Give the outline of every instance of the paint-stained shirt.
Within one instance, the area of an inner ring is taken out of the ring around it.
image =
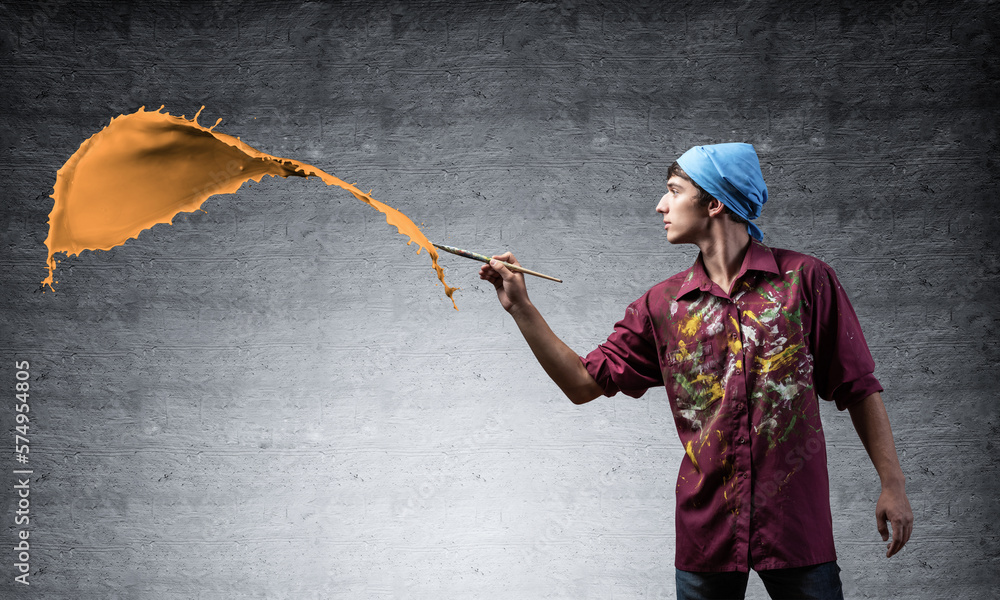
[[[676,567],[690,571],[739,571],[799,567],[835,560],[825,444],[817,397],[834,401],[841,410],[882,388],[873,374],[874,364],[855,313],[832,268],[816,258],[751,242],[730,294],[710,280],[699,257],[691,268],[660,283],[630,305],[609,339],[581,360],[608,397],[619,392],[638,398],[650,387],[665,386],[684,453],[676,484]]]

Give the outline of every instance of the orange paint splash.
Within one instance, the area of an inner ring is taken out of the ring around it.
[[[457,289],[446,285],[436,249],[418,227],[400,211],[376,200],[368,194],[314,166],[260,152],[236,138],[213,130],[222,120],[207,128],[197,123],[198,114],[191,120],[161,112],[162,106],[156,111],[145,111],[143,107],[134,113],[113,118],[108,126],[85,141],[58,172],[52,196],[55,202],[49,217],[47,276],[41,283],[53,289],[57,252],[73,256],[84,250],[109,250],[159,223],[170,223],[178,213],[196,211],[211,195],[233,193],[249,180],[259,182],[263,176],[319,177],[325,184],[339,186],[385,215],[387,223],[409,238],[407,244],[418,243],[417,253],[426,248],[439,279],[457,311],[453,295]]]

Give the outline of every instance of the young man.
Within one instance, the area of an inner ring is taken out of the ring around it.
[[[826,453],[817,397],[835,401],[839,409],[847,411],[881,479],[882,491],[876,507],[876,526],[884,541],[889,540],[888,521],[892,529],[886,557],[896,554],[909,539],[913,518],[873,362],[852,307],[831,268],[816,258],[763,245],[761,231],[753,223],[768,196],[756,153],[748,143],[692,147],[670,167],[666,193],[657,206],[670,244],[695,243],[701,252],[693,267],[658,284],[630,305],[607,341],[585,357],[578,356],[553,333],[528,297],[523,278],[495,260],[480,270],[480,277],[494,284],[500,303],[512,316],[543,369],[575,404],[620,392],[639,398],[650,387],[665,386],[685,454],[676,483],[676,577],[678,598],[743,598],[750,569],[757,570],[772,598],[843,598],[833,541]],[[493,258],[519,264],[510,252]]]

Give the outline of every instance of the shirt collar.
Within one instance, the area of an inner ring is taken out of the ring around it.
[[[779,273],[775,258],[771,249],[755,239],[751,239],[750,245],[745,255],[740,271],[736,278],[738,281],[748,271],[758,271],[775,274]],[[678,299],[695,290],[711,291],[715,283],[707,276],[700,253],[694,264],[688,270],[686,278],[678,290],[676,298]]]

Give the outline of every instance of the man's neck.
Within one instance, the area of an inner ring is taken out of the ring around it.
[[[733,284],[739,273],[751,241],[749,234],[744,227],[734,227],[726,225],[711,233],[705,240],[698,243],[701,253],[701,258],[706,272],[710,279],[729,294]]]

